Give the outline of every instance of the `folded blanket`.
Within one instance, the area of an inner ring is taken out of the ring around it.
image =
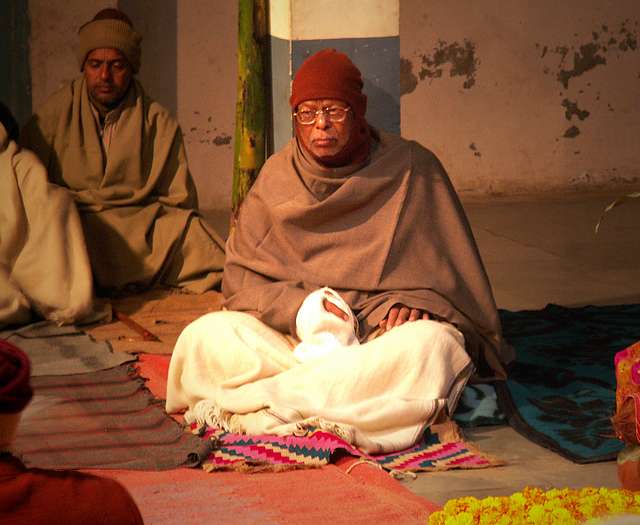
[[[357,321],[351,309],[338,293],[330,288],[324,287],[309,294],[303,302],[296,316],[297,335],[301,342],[294,348],[294,357],[300,362],[324,356],[346,346],[359,344],[356,334]],[[348,319],[344,320],[336,315],[326,310],[323,303],[325,299],[336,306],[348,315]]]

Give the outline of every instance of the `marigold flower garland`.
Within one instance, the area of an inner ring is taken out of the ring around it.
[[[479,500],[474,497],[466,497],[449,500],[442,510],[431,514],[427,525],[579,525],[590,519],[621,514],[640,514],[640,494],[626,490],[588,487],[581,489],[553,489],[546,492],[537,488],[526,487],[522,492],[517,492],[507,497],[489,497]]]

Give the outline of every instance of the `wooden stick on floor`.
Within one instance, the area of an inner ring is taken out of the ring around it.
[[[155,335],[143,327],[125,314],[114,309],[113,308],[113,313],[114,317],[133,330],[142,336],[143,340],[147,341],[151,341],[160,342],[161,340]]]

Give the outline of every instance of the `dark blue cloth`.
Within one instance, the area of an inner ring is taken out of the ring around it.
[[[578,308],[568,308],[550,304],[541,310],[512,312],[500,310],[505,338],[516,348],[517,359],[509,372],[509,380],[497,384],[500,404],[511,426],[531,440],[577,463],[587,463],[614,459],[623,446],[622,442],[615,438],[610,419],[615,411],[615,392],[616,388],[614,356],[617,352],[640,340],[640,305],[590,306]]]

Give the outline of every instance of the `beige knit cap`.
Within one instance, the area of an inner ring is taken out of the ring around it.
[[[102,19],[98,20],[94,20],[82,26],[79,31],[79,43],[77,53],[77,57],[82,71],[85,60],[88,53],[95,49],[102,48],[114,48],[120,50],[125,56],[132,67],[134,73],[138,72],[140,67],[141,47],[141,43],[142,37],[128,24],[124,21],[116,19]]]

